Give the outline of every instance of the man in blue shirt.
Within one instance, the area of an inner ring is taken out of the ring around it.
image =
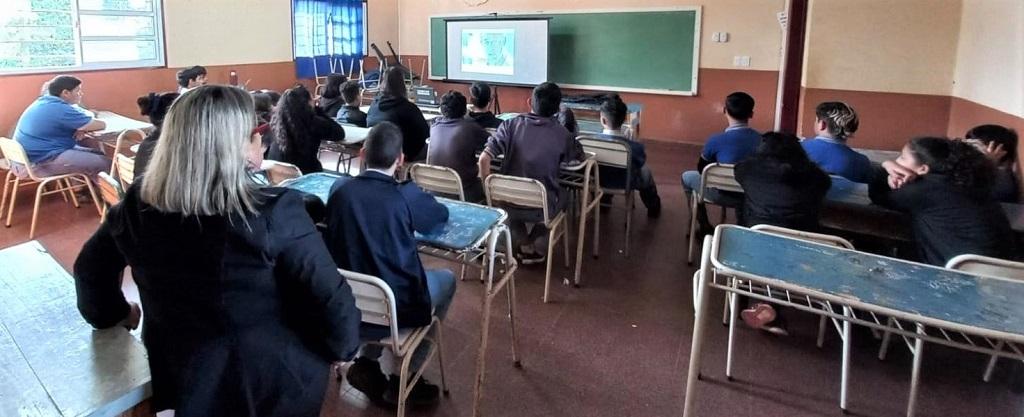
[[[873,171],[872,165],[868,157],[851,149],[847,144],[848,137],[857,131],[859,124],[859,119],[854,109],[845,103],[839,102],[823,102],[816,107],[815,132],[817,137],[802,142],[802,146],[807,153],[809,158],[830,175],[839,175],[853,182],[864,183],[870,182]]]
[[[622,129],[628,110],[627,106],[617,94],[612,94],[602,105],[600,109],[601,114],[600,119],[603,129],[603,134],[593,136],[598,138],[616,141],[621,141],[630,147],[631,159],[630,163],[633,173],[631,180],[633,189],[637,190],[643,203],[647,208],[648,217],[655,218],[660,217],[661,207],[661,201],[657,191],[657,186],[650,169],[646,164],[646,152],[644,144],[638,141],[629,139]],[[618,188],[625,188],[626,174],[625,169],[610,167],[601,167],[599,171],[603,187]]]
[[[708,139],[699,158],[697,170],[683,172],[682,181],[685,193],[689,196],[700,187],[701,179],[701,173],[706,166],[713,163],[734,164],[739,162],[755,152],[761,141],[761,133],[749,127],[748,123],[753,114],[755,102],[751,96],[744,92],[734,92],[726,97],[724,113],[729,125],[724,132],[715,135]],[[736,207],[742,202],[742,197],[720,193],[715,190],[709,190],[705,196],[708,200],[717,202],[725,206]],[[699,226],[702,230],[709,231],[711,227],[703,204],[699,204],[697,214]]]
[[[27,108],[19,119],[13,138],[20,143],[25,150],[34,173],[39,176],[50,176],[71,173],[81,173],[94,177],[100,172],[110,169],[111,161],[97,150],[77,145],[77,141],[88,138],[90,132],[106,128],[105,122],[96,119],[88,112],[79,106],[83,97],[81,81],[73,76],[60,75],[45,83],[44,90],[45,94],[40,97]],[[18,176],[27,175],[23,167],[16,165],[12,167]]]

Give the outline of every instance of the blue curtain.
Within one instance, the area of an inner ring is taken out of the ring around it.
[[[365,55],[364,41],[364,12],[365,2],[361,0],[293,0],[293,20],[295,64],[297,78],[312,78],[316,76],[325,76],[333,72],[348,73],[350,65],[358,69],[358,60]]]

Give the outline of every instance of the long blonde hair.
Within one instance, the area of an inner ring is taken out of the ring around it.
[[[244,218],[248,213],[255,213],[255,194],[257,187],[248,174],[245,153],[255,122],[254,104],[249,94],[239,89],[226,86],[207,85],[186,92],[173,103],[163,123],[161,134],[141,184],[141,199],[162,212],[209,216],[237,214]]]

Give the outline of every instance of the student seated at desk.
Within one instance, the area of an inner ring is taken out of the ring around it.
[[[640,142],[628,139],[622,128],[626,118],[628,110],[626,105],[617,94],[611,94],[600,108],[600,121],[603,127],[603,134],[594,136],[601,138],[623,140],[631,147],[631,164],[634,174],[632,186],[639,192],[641,200],[647,208],[648,217],[655,218],[660,216],[661,202],[653,175],[646,163],[645,145]],[[619,168],[604,167],[600,169],[601,186],[621,188],[625,187],[626,171]]]
[[[426,154],[426,141],[430,133],[430,127],[426,121],[421,110],[408,99],[408,91],[405,83],[404,70],[398,67],[389,67],[384,73],[380,82],[381,88],[379,96],[373,101],[367,114],[367,126],[372,127],[382,122],[387,121],[396,125],[401,129],[404,140],[403,153],[408,162],[425,160]]]
[[[341,92],[345,104],[339,111],[335,120],[337,123],[354,125],[360,127],[367,127],[367,114],[362,111],[359,106],[362,92],[359,82],[353,80],[349,80],[342,85]]]
[[[111,161],[95,148],[79,145],[80,141],[91,140],[90,132],[104,129],[107,125],[103,121],[95,119],[92,113],[79,107],[83,96],[82,81],[73,76],[59,75],[44,84],[44,94],[35,100],[21,115],[14,132],[14,138],[24,149],[34,173],[39,176],[51,176],[72,173],[83,173],[95,179],[96,175],[110,169]],[[11,167],[18,176],[26,176],[27,172],[21,165],[15,164]]]
[[[564,106],[560,106],[560,109],[556,116],[558,123],[564,127],[575,137],[579,135],[579,127],[574,112],[569,108]]]
[[[486,109],[490,104],[492,96],[492,91],[489,85],[483,82],[474,82],[470,88],[470,99],[471,105],[468,116],[474,121],[482,127],[486,129],[496,129],[503,121],[497,118],[492,112]]]
[[[269,94],[258,91],[253,91],[251,94],[253,99],[258,120],[262,123],[270,123],[273,114],[273,110],[276,104]]]
[[[206,68],[199,65],[180,70],[176,74],[177,85],[179,86],[178,91],[179,94],[184,93],[190,90],[207,84],[208,81]]]
[[[557,84],[546,82],[535,87],[529,102],[532,111],[527,114],[522,114],[501,124],[495,134],[490,137],[487,145],[478,162],[481,180],[491,174],[491,163],[493,159],[504,156],[501,166],[501,174],[537,179],[543,184],[547,192],[549,214],[553,216],[563,205],[559,180],[561,165],[582,159],[582,148],[571,133],[558,123],[555,117],[559,110],[562,94]],[[516,250],[523,264],[533,264],[542,263],[546,260],[548,231],[541,225],[543,211],[513,208],[508,208],[510,229]],[[533,230],[527,233],[527,224],[533,224]]]
[[[342,96],[341,87],[347,81],[347,77],[343,74],[331,74],[327,76],[327,82],[318,100],[317,106],[329,117],[333,118],[337,117],[339,111],[346,102]]]
[[[427,164],[452,168],[458,173],[461,180],[466,201],[473,202],[480,202],[486,199],[477,164],[477,153],[483,150],[490,135],[473,120],[465,118],[467,110],[467,100],[461,93],[453,91],[444,95],[441,99],[440,110],[443,116],[434,120],[430,133],[431,141],[428,147]]]
[[[969,143],[976,145],[984,154],[990,158],[997,168],[994,182],[991,187],[994,197],[997,201],[1009,203],[1017,203],[1019,196],[1017,178],[1014,171],[1017,164],[1018,135],[1014,130],[998,125],[981,125],[973,128],[966,133],[965,137]]]
[[[130,265],[146,315],[141,337],[147,349],[152,381],[152,411],[174,409],[177,417],[206,416],[314,416],[319,414],[326,392],[337,395],[330,364],[353,359],[358,349],[360,314],[347,282],[340,278],[326,245],[306,213],[301,193],[281,188],[258,188],[249,175],[247,162],[260,158],[261,141],[251,133],[255,115],[249,93],[226,86],[202,86],[182,96],[170,110],[163,125],[164,139],[158,142],[146,175],[130,187],[121,203],[110,208],[104,222],[84,246],[74,265],[79,311],[96,328],[139,325],[139,306],[127,302],[121,288],[123,270]]]
[[[690,196],[701,186],[701,175],[705,167],[713,163],[730,164],[735,164],[754,153],[761,142],[761,133],[749,127],[748,122],[753,117],[755,102],[751,96],[744,92],[733,92],[726,97],[723,113],[729,125],[724,132],[710,137],[703,148],[697,164],[697,171],[687,171],[682,174],[682,181],[685,193]],[[729,206],[737,206],[742,198],[732,193],[721,193],[716,190],[709,190],[705,198]],[[703,204],[698,204],[697,219],[701,231],[710,232],[712,227],[708,219],[706,209]]]
[[[139,145],[138,151],[136,152],[134,169],[135,179],[144,174],[162,131],[161,127],[168,110],[180,94],[175,92],[168,92],[166,93],[150,93],[137,99],[137,104],[143,116],[148,116],[150,122],[154,127],[152,131],[147,135]]]
[[[269,159],[294,164],[305,174],[324,171],[318,157],[321,140],[337,141],[345,139],[345,131],[340,125],[324,115],[314,106],[312,97],[307,89],[300,85],[285,91],[272,118],[271,129],[275,141],[268,153]]]
[[[411,181],[399,182],[394,179],[395,170],[404,163],[403,144],[400,128],[388,122],[384,122],[370,129],[360,155],[368,168],[357,177],[339,179],[332,187],[327,204],[327,232],[324,238],[339,268],[379,277],[386,282],[395,295],[399,327],[417,327],[430,324],[433,313],[443,319],[455,293],[455,276],[450,270],[424,270],[418,254],[414,232],[429,233],[443,227],[448,218],[447,208]],[[378,359],[382,353],[382,346],[366,344],[348,373],[348,381],[375,403],[397,404],[399,377],[393,371],[389,381],[382,372]],[[408,401],[415,406],[437,403],[439,389],[422,378],[413,389]],[[363,341],[377,341],[391,336],[387,327],[363,324],[360,330]],[[422,345],[411,360],[411,369],[418,369],[425,359],[426,347]]]
[[[815,114],[815,126],[816,137],[802,142],[802,146],[812,160],[828,173],[832,175],[838,175],[856,183],[867,183],[871,180],[874,170],[868,157],[850,148],[847,143],[849,138],[859,129],[859,119],[854,109],[846,103],[838,102],[823,102],[816,107]]]
[[[1014,237],[1008,221],[1000,205],[992,197],[990,188],[996,171],[989,159],[972,145],[964,142],[935,137],[920,137],[912,140],[904,146],[898,158],[881,164],[884,171],[875,176],[870,186],[870,197],[874,203],[910,214],[914,233],[923,261],[933,265],[942,266],[950,259],[961,254],[972,254],[1014,260],[1021,256],[1014,248]]]

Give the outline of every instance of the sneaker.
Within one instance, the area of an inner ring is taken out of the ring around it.
[[[425,378],[421,378],[413,387],[406,400],[406,405],[414,407],[427,407],[435,405],[439,402],[440,388],[436,385],[432,384]],[[383,395],[384,402],[393,407],[397,407],[400,387],[400,378],[395,375],[391,375],[387,388]]]
[[[533,252],[528,253],[526,252],[521,252],[519,255],[519,261],[524,265],[531,265],[538,264],[546,262],[546,255],[544,254]]]
[[[742,310],[741,315],[742,320],[749,326],[756,329],[763,329],[776,318],[776,311],[771,305],[763,303],[759,303],[743,311]]]
[[[348,383],[368,397],[372,402],[378,404],[382,402],[384,393],[389,389],[389,383],[388,379],[381,370],[379,362],[366,358],[359,357],[355,359],[354,363],[349,367],[347,375]]]

